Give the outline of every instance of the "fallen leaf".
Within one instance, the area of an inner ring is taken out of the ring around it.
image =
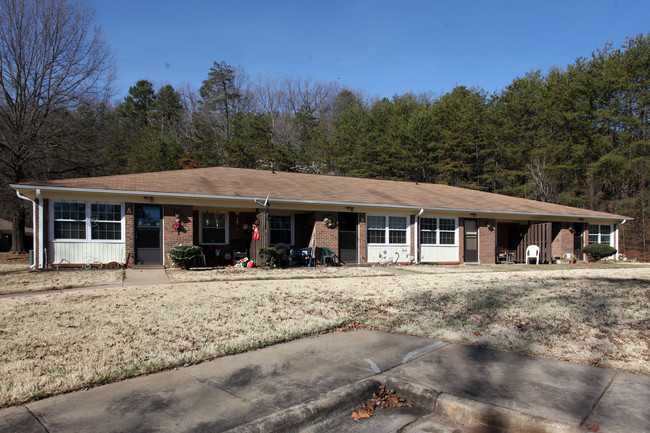
[[[481,333],[478,331],[474,331],[474,334],[477,336],[481,336]]]
[[[597,424],[595,423],[592,424],[587,426],[586,425],[587,430],[594,431],[599,431],[599,428]]]
[[[369,418],[374,415],[373,414],[372,412],[365,410],[362,409],[357,412],[354,412],[351,417],[353,419],[358,420],[368,418]]]

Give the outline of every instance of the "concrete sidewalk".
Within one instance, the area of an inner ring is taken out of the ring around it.
[[[122,286],[133,286],[156,285],[165,284],[171,284],[171,281],[167,275],[166,271],[163,269],[147,269],[127,268],[125,271],[125,276]]]
[[[407,432],[446,431],[433,426],[454,424],[467,426],[468,431],[508,431],[563,432],[586,431],[585,426],[597,424],[600,432],[650,432],[650,377],[617,372],[610,370],[442,342],[419,337],[364,330],[325,334],[242,354],[220,358],[210,362],[124,381],[0,410],[0,432],[26,433],[93,432],[151,432],[290,431],[403,431]],[[369,400],[380,383],[386,383],[413,404],[413,408],[378,409],[372,419],[357,421],[350,419],[351,413]]]

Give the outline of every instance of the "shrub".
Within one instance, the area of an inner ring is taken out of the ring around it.
[[[173,262],[181,268],[186,270],[195,265],[198,259],[203,253],[203,248],[199,246],[187,245],[189,246],[179,246],[171,248],[168,253]]]
[[[266,248],[260,248],[257,252],[260,256],[260,257],[264,259],[265,266],[274,267],[279,266],[281,259],[284,254],[284,251],[285,250],[273,247]]]
[[[616,249],[608,245],[602,244],[591,244],[582,248],[582,252],[587,255],[588,260],[592,262],[600,261],[599,260],[613,255],[617,253]]]

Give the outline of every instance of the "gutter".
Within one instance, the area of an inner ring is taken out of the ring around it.
[[[34,235],[37,233],[36,226],[36,219],[32,217],[33,227],[33,241],[32,250],[38,253],[40,268],[42,268],[42,256],[41,252],[37,251],[37,237]],[[37,196],[39,199],[39,235],[38,239],[42,241],[42,212],[41,195],[40,190],[37,189]],[[16,193],[19,198],[25,200],[32,202],[33,210],[33,216],[36,211],[36,201],[32,199],[21,194],[20,191],[16,190]],[[36,260],[34,263],[29,265],[31,269],[36,269]]]
[[[80,193],[128,195],[145,195],[155,197],[182,198],[195,198],[215,200],[227,200],[241,202],[249,202],[256,199],[255,197],[241,196],[237,197],[233,196],[179,193],[169,193],[123,190],[107,190],[87,188],[68,188],[12,184],[9,186],[15,189],[25,189],[62,192],[76,192]],[[588,218],[592,219],[619,220],[623,219],[627,220],[632,218],[620,216],[616,218],[605,216],[577,214],[569,214],[547,213],[514,212],[478,209],[449,208],[435,207],[424,207],[426,211],[443,212],[476,213],[486,215],[497,214],[518,216],[541,217]],[[314,200],[282,199],[276,199],[272,200],[277,203],[293,204],[334,205],[338,206],[367,207],[407,210],[417,210],[422,209],[422,206],[381,204],[372,203],[320,201]]]

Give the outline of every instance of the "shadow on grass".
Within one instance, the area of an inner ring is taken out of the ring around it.
[[[410,293],[403,298],[402,313],[385,321],[389,329],[417,334],[419,326],[423,334],[442,338],[451,331],[460,337],[453,341],[470,344],[447,346],[443,356],[430,355],[436,368],[429,372],[431,383],[443,383],[446,391],[456,395],[499,406],[510,407],[513,401],[518,403],[516,410],[583,427],[599,397],[606,390],[614,376],[614,371],[537,359],[508,352],[553,358],[595,366],[611,366],[612,362],[622,362],[634,355],[625,352],[625,344],[634,340],[641,348],[635,359],[629,359],[633,366],[629,371],[650,375],[650,279],[588,278],[553,278],[545,281],[489,282],[480,288],[441,293],[434,288],[429,292]],[[507,419],[494,412],[487,421],[497,431],[503,431],[513,427]],[[543,402],[543,413],[538,413],[538,402]],[[566,348],[567,353],[557,352],[558,345]]]

